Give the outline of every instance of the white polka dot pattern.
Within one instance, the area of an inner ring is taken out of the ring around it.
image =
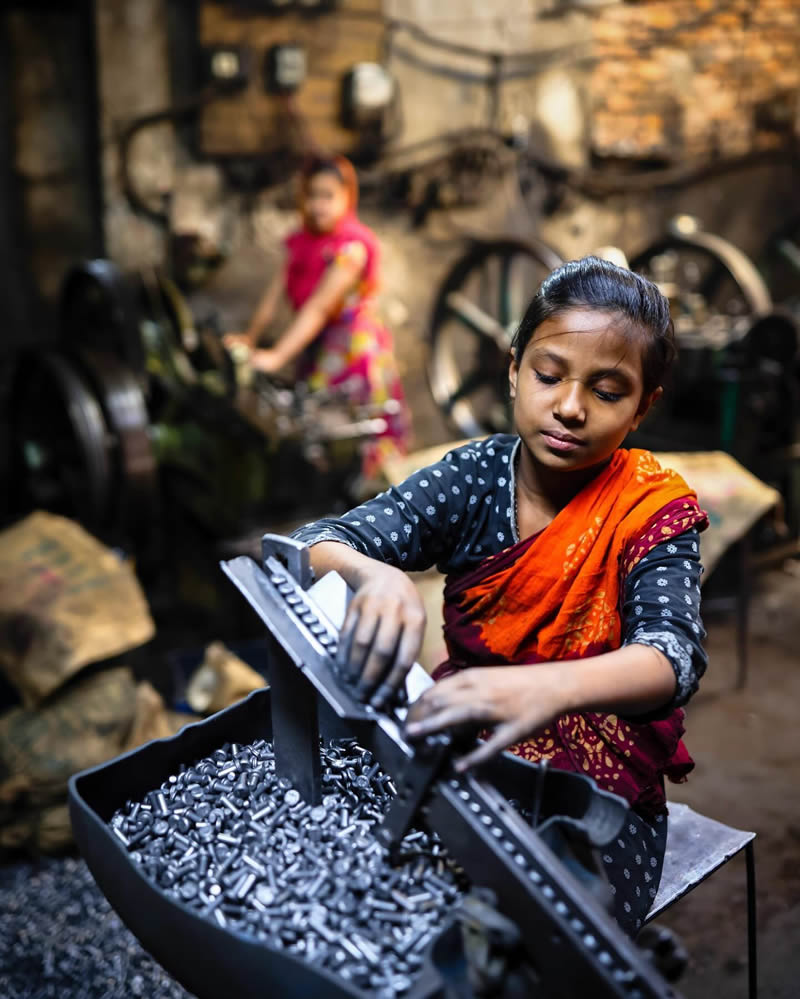
[[[519,439],[512,435],[495,435],[448,452],[440,462],[414,472],[402,485],[389,489],[339,518],[326,518],[299,529],[293,535],[308,544],[324,540],[339,540],[357,551],[409,570],[424,570],[435,564],[442,572],[458,574],[471,569],[518,540],[514,510],[515,454]],[[696,530],[691,530],[656,546],[632,568],[622,583],[622,643],[638,642],[662,648],[676,673],[675,707],[685,702],[696,689],[707,662],[701,644],[705,634],[699,615],[699,584],[701,572]]]

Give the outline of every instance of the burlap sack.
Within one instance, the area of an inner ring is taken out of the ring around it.
[[[78,678],[64,690],[36,708],[13,708],[0,717],[0,853],[24,848],[31,851],[52,852],[68,846],[72,839],[66,806],[68,778],[74,773],[103,762],[151,739],[172,735],[191,718],[168,712],[160,696],[148,682],[136,684],[129,668],[119,667]]]
[[[73,841],[68,804],[62,804],[48,807],[28,809],[16,819],[0,827],[0,856],[13,854],[20,851],[31,853],[58,853],[71,846]]]
[[[213,642],[205,650],[203,661],[189,680],[186,692],[186,699],[191,709],[199,714],[210,714],[225,708],[241,699],[251,692],[268,686],[268,682],[263,676],[234,654],[221,642]]]
[[[119,752],[124,752],[155,739],[170,737],[186,724],[199,719],[194,716],[167,710],[162,698],[149,682],[141,680],[136,689],[136,703],[133,724]]]
[[[47,806],[65,801],[68,779],[74,773],[103,761],[120,752],[133,727],[136,709],[136,682],[128,667],[118,667],[79,678],[64,690],[36,708],[17,707],[6,712],[0,719],[0,826],[12,817],[13,812],[26,808]]]
[[[38,511],[0,533],[0,668],[19,692],[25,705],[36,705],[86,665],[118,655],[148,641],[155,634],[147,603],[132,569],[70,519]]]

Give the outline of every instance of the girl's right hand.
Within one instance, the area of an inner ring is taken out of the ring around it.
[[[422,600],[414,584],[402,570],[369,559],[370,564],[362,568],[355,594],[349,606],[341,632],[337,661],[345,679],[356,686],[356,695],[363,700],[369,700],[373,707],[380,708],[389,702],[403,683],[421,648],[426,622],[426,614]]]

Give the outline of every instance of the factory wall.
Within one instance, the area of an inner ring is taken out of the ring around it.
[[[623,173],[620,182],[601,197],[590,197],[568,184],[550,217],[540,216],[536,183],[525,213],[489,185],[477,225],[481,231],[536,228],[567,256],[613,241],[632,249],[653,239],[672,211],[700,207],[707,227],[731,226],[730,235],[752,253],[768,227],[782,215],[788,176],[787,157],[769,156],[797,132],[800,73],[800,8],[790,0],[666,2],[554,4],[548,0],[501,0],[491,5],[464,0],[384,0],[384,15],[399,20],[387,47],[387,64],[399,82],[403,114],[402,129],[389,148],[405,147],[455,129],[493,128],[525,138],[537,154],[584,172],[600,166]],[[165,0],[97,0],[97,17],[104,151],[105,230],[110,253],[124,265],[154,262],[163,252],[163,230],[131,214],[120,192],[120,175],[112,135],[137,114],[167,106],[170,94]],[[235,198],[223,206],[226,189],[209,162],[197,176],[190,152],[176,147],[170,125],[143,130],[130,149],[131,172],[150,204],[157,208],[169,190],[181,202],[183,188],[207,216],[194,222],[207,230],[226,228],[227,243],[237,231]],[[641,183],[628,191],[623,176],[641,164],[686,169],[690,185],[650,191]],[[713,165],[750,155],[754,163],[715,177]],[[431,39],[497,54],[497,59],[439,48]],[[692,164],[712,164],[710,183],[692,181]],[[186,201],[171,207],[186,225]]]
[[[404,367],[411,372],[422,357],[426,309],[432,293],[431,275],[440,275],[460,251],[459,232],[538,234],[567,257],[613,242],[631,254],[657,236],[673,212],[696,211],[709,229],[720,231],[753,254],[796,199],[788,157],[777,153],[797,131],[800,67],[800,7],[792,0],[640,0],[636,2],[501,0],[488,4],[474,0],[383,0],[383,16],[397,19],[385,45],[386,62],[400,84],[403,126],[388,148],[403,148],[456,129],[495,129],[514,136],[542,162],[557,161],[568,168],[563,182],[546,181],[530,166],[522,179],[507,159],[496,172],[474,180],[473,205],[457,189],[449,216],[434,214],[421,230],[413,230],[403,209],[365,208],[385,247],[384,291]],[[225,252],[233,273],[200,291],[200,297],[221,302],[226,324],[243,322],[293,216],[287,191],[234,191],[217,160],[204,154],[190,115],[140,130],[129,143],[126,179],[118,142],[132,120],[186,98],[188,83],[176,94],[176,59],[190,60],[190,28],[223,22],[229,5],[171,0],[96,0],[91,10],[96,58],[101,226],[105,252],[126,270],[167,261],[167,230],[198,233]],[[27,85],[25,80],[45,80],[54,56],[36,40],[53,33],[40,12],[22,5],[3,16],[17,64],[29,66],[12,94],[16,147],[15,176],[28,193],[22,210],[30,273],[42,300],[51,302],[73,250],[97,252],[99,239],[80,235],[59,255],[49,232],[62,215],[77,233],[91,228],[93,205],[66,191],[56,165],[74,137],[74,123],[53,98],[59,88]],[[676,171],[673,185],[648,188],[639,167]],[[246,131],[249,106],[229,101],[226,112]],[[378,15],[377,3],[347,0],[342,7]],[[138,192],[146,212],[134,211],[124,191],[127,182]],[[733,157],[753,156],[753,162],[715,173]],[[350,18],[335,37],[347,40],[355,29]],[[601,167],[606,178],[600,194],[591,185]],[[703,178],[691,174],[696,164],[711,168]]]

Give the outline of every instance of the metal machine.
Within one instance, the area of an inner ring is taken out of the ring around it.
[[[431,827],[473,886],[432,943],[418,977],[400,990],[407,997],[532,997],[568,999],[584,995],[633,999],[676,999],[676,993],[657,973],[647,956],[623,935],[606,911],[608,892],[596,850],[616,836],[627,810],[626,802],[579,775],[547,770],[506,754],[474,773],[457,774],[451,765],[451,739],[443,736],[409,744],[402,731],[403,707],[380,712],[357,701],[339,676],[334,662],[345,584],[334,572],[312,586],[308,550],[290,539],[266,535],[261,565],[243,556],[222,564],[225,572],[260,617],[274,642],[269,687],[211,718],[71,779],[70,810],[77,842],[99,884],[126,923],[164,967],[202,999],[280,995],[366,996],[374,994],[284,949],[213,918],[203,914],[159,887],[131,857],[136,846],[108,822],[125,801],[138,800],[175,772],[232,740],[273,739],[275,770],[306,800],[310,838],[320,794],[320,741],[344,734],[357,739],[391,778],[396,793],[374,836],[389,856],[412,824]],[[508,799],[530,797],[534,819],[526,819]],[[258,856],[246,858],[252,866],[240,894],[258,879]],[[190,843],[182,867],[195,852]]]
[[[61,295],[60,337],[56,349],[22,355],[16,372],[11,407],[15,505],[21,512],[36,506],[72,516],[107,541],[137,550],[152,534],[161,516],[187,518],[212,539],[239,537],[266,518],[288,512],[303,516],[303,503],[309,503],[308,515],[354,499],[348,492],[360,469],[359,443],[384,429],[383,413],[350,403],[343,392],[306,392],[236,366],[212,321],[197,322],[171,279],[156,270],[124,275],[108,260],[92,260],[75,268],[66,278]]]
[[[786,519],[792,537],[800,531],[800,499],[792,451],[800,434],[800,381],[797,366],[799,337],[796,317],[784,306],[776,306],[765,281],[750,259],[726,240],[703,231],[695,219],[682,215],[673,220],[665,237],[631,261],[631,267],[654,280],[670,300],[679,354],[663,399],[630,441],[653,450],[722,450],[728,452],[761,479],[776,487],[784,498]]]
[[[563,262],[557,252],[539,241],[502,239],[494,241],[474,241],[445,277],[435,299],[429,323],[428,381],[435,401],[462,435],[473,436],[507,430],[509,425],[508,396],[508,361],[512,338],[533,292],[547,275]]]
[[[671,222],[665,235],[630,260],[630,268],[652,278],[670,301],[679,355],[663,398],[628,443],[656,450],[725,450],[783,493],[793,533],[800,529],[800,499],[792,471],[800,418],[800,379],[798,375],[798,335],[796,315],[787,307],[776,307],[764,279],[749,258],[726,239],[704,231],[695,218],[680,215]],[[555,251],[537,244],[502,240],[474,243],[457,262],[440,287],[429,322],[429,382],[436,401],[459,432],[467,437],[510,429],[507,384],[508,351],[515,328],[532,293],[549,270],[561,263]],[[794,245],[783,239],[784,259]]]

